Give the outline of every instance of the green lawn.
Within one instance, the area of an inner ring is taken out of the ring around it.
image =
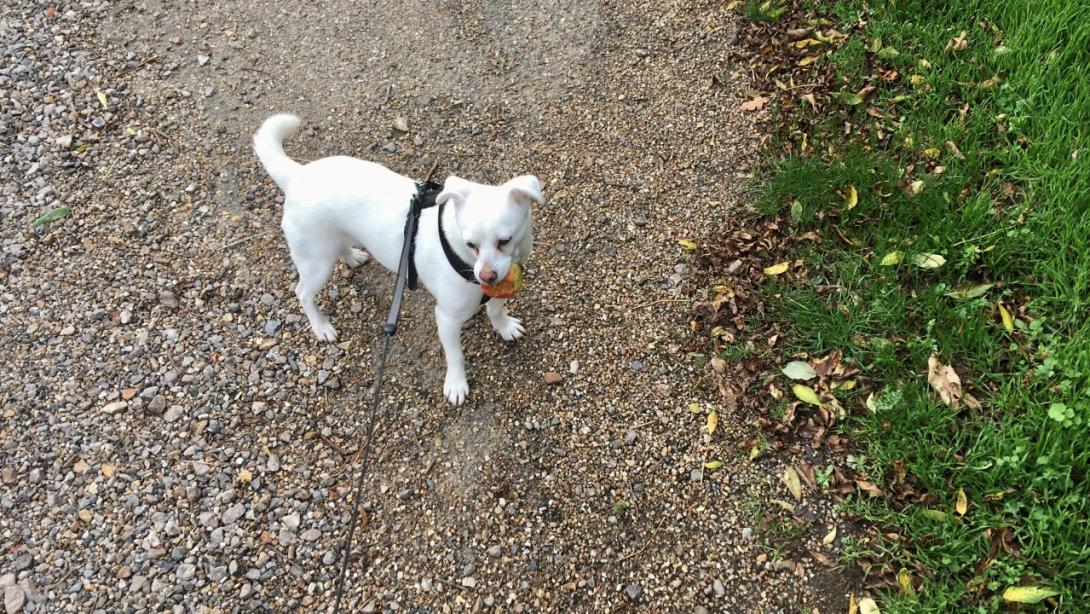
[[[878,599],[883,612],[1004,612],[1003,591],[1019,583],[1050,587],[1060,594],[1026,611],[1090,612],[1090,305],[1090,0],[872,1],[838,0],[797,9],[820,12],[846,37],[823,53],[845,93],[875,87],[862,103],[847,95],[818,108],[800,104],[794,111],[812,118],[808,152],[769,160],[758,198],[764,213],[791,211],[799,233],[816,230],[824,241],[797,254],[811,266],[809,281],[770,280],[778,318],[791,326],[791,350],[820,355],[838,348],[860,368],[868,385],[846,401],[855,415],[844,428],[861,451],[852,463],[887,488],[903,466],[906,482],[935,500],[861,499],[850,504],[853,512],[906,539],[858,544],[851,552],[906,570],[919,584],[913,592],[892,591]],[[952,365],[981,408],[950,408],[928,390],[928,358]],[[959,488],[968,496],[968,511],[963,517],[954,512]],[[858,204],[848,210],[845,199],[851,186],[858,190]],[[869,392],[875,412],[863,409]]]

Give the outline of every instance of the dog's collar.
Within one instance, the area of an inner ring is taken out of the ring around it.
[[[477,284],[472,265],[464,261],[454,250],[448,239],[443,227],[443,217],[446,203],[442,203],[439,207],[437,218],[438,232],[442,248],[447,259],[452,268],[467,282]]]
[[[454,250],[448,239],[443,227],[443,217],[445,209],[445,203],[438,205],[437,220],[437,227],[441,245],[445,256],[453,270],[467,282],[477,284],[472,265],[463,260]],[[436,197],[442,190],[442,185],[428,181],[417,183],[417,190],[411,201],[409,215],[414,216],[418,219],[422,210],[436,206]],[[415,290],[417,286],[417,271],[415,261],[415,234],[409,238],[411,242],[411,256],[407,282],[409,288]],[[488,295],[482,295],[482,303],[489,301]]]

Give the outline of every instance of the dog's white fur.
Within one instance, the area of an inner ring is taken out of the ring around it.
[[[254,136],[254,150],[270,176],[286,192],[282,225],[299,277],[296,294],[315,334],[324,341],[335,341],[337,333],[327,317],[317,307],[314,296],[324,286],[338,258],[352,268],[374,256],[384,267],[396,272],[402,252],[404,223],[417,183],[378,164],[344,156],[329,157],[302,165],[285,155],[281,142],[297,130],[301,122],[295,115],[281,114],[268,118]],[[524,264],[532,248],[531,202],[544,203],[538,178],[523,175],[498,186],[480,184],[450,175],[436,201],[446,203],[443,224],[449,243],[465,262],[472,263],[477,282],[496,282],[505,278],[513,260]],[[479,310],[482,288],[461,278],[448,263],[441,246],[437,222],[438,206],[423,210],[417,232],[415,258],[419,279],[437,300],[435,312],[439,338],[447,361],[443,392],[452,404],[462,404],[469,391],[460,339],[462,325]],[[506,314],[505,300],[491,299],[485,306],[492,325],[504,340],[515,340],[526,332],[519,320]]]

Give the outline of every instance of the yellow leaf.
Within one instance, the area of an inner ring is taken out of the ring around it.
[[[807,66],[811,64],[818,59],[819,56],[809,56],[805,57],[798,61],[797,65],[801,67]]]
[[[795,505],[790,503],[786,501],[775,499],[770,499],[770,502],[776,505],[782,509],[790,513],[794,513],[795,509],[796,509]]]
[[[872,414],[877,412],[877,405],[874,399],[873,393],[869,393],[867,398],[865,402],[866,407],[870,410]]]
[[[720,460],[715,460],[704,463],[705,468],[711,471],[715,471],[723,466],[723,462]]]
[[[696,414],[701,412],[700,404],[694,402],[689,404],[689,411],[692,413]]]
[[[902,568],[897,575],[897,580],[903,594],[907,596],[915,596],[915,590],[912,584],[911,576],[907,569]]]
[[[104,109],[109,109],[109,105],[108,100],[105,94],[100,90],[96,90],[97,97],[101,104]]]
[[[963,488],[959,488],[955,508],[959,516],[963,516],[967,513],[968,503],[967,497]]]
[[[938,157],[940,153],[940,149],[933,147],[923,150],[923,155],[928,158],[933,159]]]
[[[812,38],[808,38],[795,42],[794,45],[796,48],[801,49],[812,46],[820,46],[823,42]]]
[[[1034,604],[1038,603],[1049,597],[1057,596],[1059,592],[1048,588],[1036,586],[1017,586],[1008,588],[1004,591],[1003,596],[1004,601],[1010,602]]]
[[[783,477],[783,481],[792,495],[797,501],[801,501],[802,495],[800,479],[796,470],[789,465],[785,470]]]
[[[919,61],[918,59],[918,66],[926,70],[931,68],[931,64],[928,60],[924,59],[920,59]]]
[[[853,209],[857,205],[858,201],[858,195],[857,190],[854,185],[849,187],[849,192],[848,197],[845,203],[845,209],[848,210]]]
[[[894,251],[885,255],[879,263],[882,266],[894,266],[901,263],[903,259],[903,253],[899,251]]]
[[[688,239],[682,239],[678,241],[679,245],[688,250],[693,251],[697,249],[698,247],[696,243]]]
[[[717,427],[718,423],[718,415],[716,411],[712,410],[707,417],[706,424],[706,428],[709,435],[713,435]]]
[[[858,605],[854,593],[851,593],[849,603],[848,614],[858,614]]]
[[[251,471],[244,468],[238,474],[238,481],[242,483],[247,483],[251,482],[253,476]]]
[[[822,538],[822,543],[827,545],[833,543],[836,538],[837,532],[837,527],[833,526],[831,530]]]
[[[754,445],[751,449],[749,455],[749,460],[751,461],[756,459],[761,453],[761,449],[759,445]]]
[[[998,303],[999,312],[1002,320],[1003,326],[1008,333],[1013,332],[1014,328],[1014,323],[1012,315],[1006,307],[1002,303]]]
[[[925,82],[925,78],[920,75],[911,75],[910,80],[911,84],[915,86],[920,85]]]
[[[763,271],[766,275],[773,276],[779,275],[783,273],[787,270],[789,266],[789,262],[785,261],[765,268]]]
[[[801,384],[797,384],[792,387],[794,393],[797,398],[809,404],[820,407],[823,405],[818,395],[811,387]]]
[[[834,386],[836,389],[844,391],[849,391],[855,388],[856,384],[856,380],[845,380]]]
[[[730,11],[737,7],[741,2],[741,0],[733,0],[727,4],[725,8],[726,11]]]
[[[881,614],[874,600],[870,598],[863,598],[859,600],[859,614]]]
[[[914,195],[917,194],[923,190],[925,183],[921,180],[914,180],[910,185],[910,195]]]

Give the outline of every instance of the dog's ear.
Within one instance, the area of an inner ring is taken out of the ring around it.
[[[540,204],[544,204],[544,198],[541,191],[540,183],[537,177],[530,175],[524,175],[512,179],[505,184],[511,189],[511,195],[513,199],[521,205],[529,207],[531,205],[531,201]]]
[[[436,197],[436,203],[441,205],[449,201],[456,206],[460,206],[464,204],[467,196],[471,188],[470,183],[466,180],[453,175],[447,177],[443,184],[443,189]]]

